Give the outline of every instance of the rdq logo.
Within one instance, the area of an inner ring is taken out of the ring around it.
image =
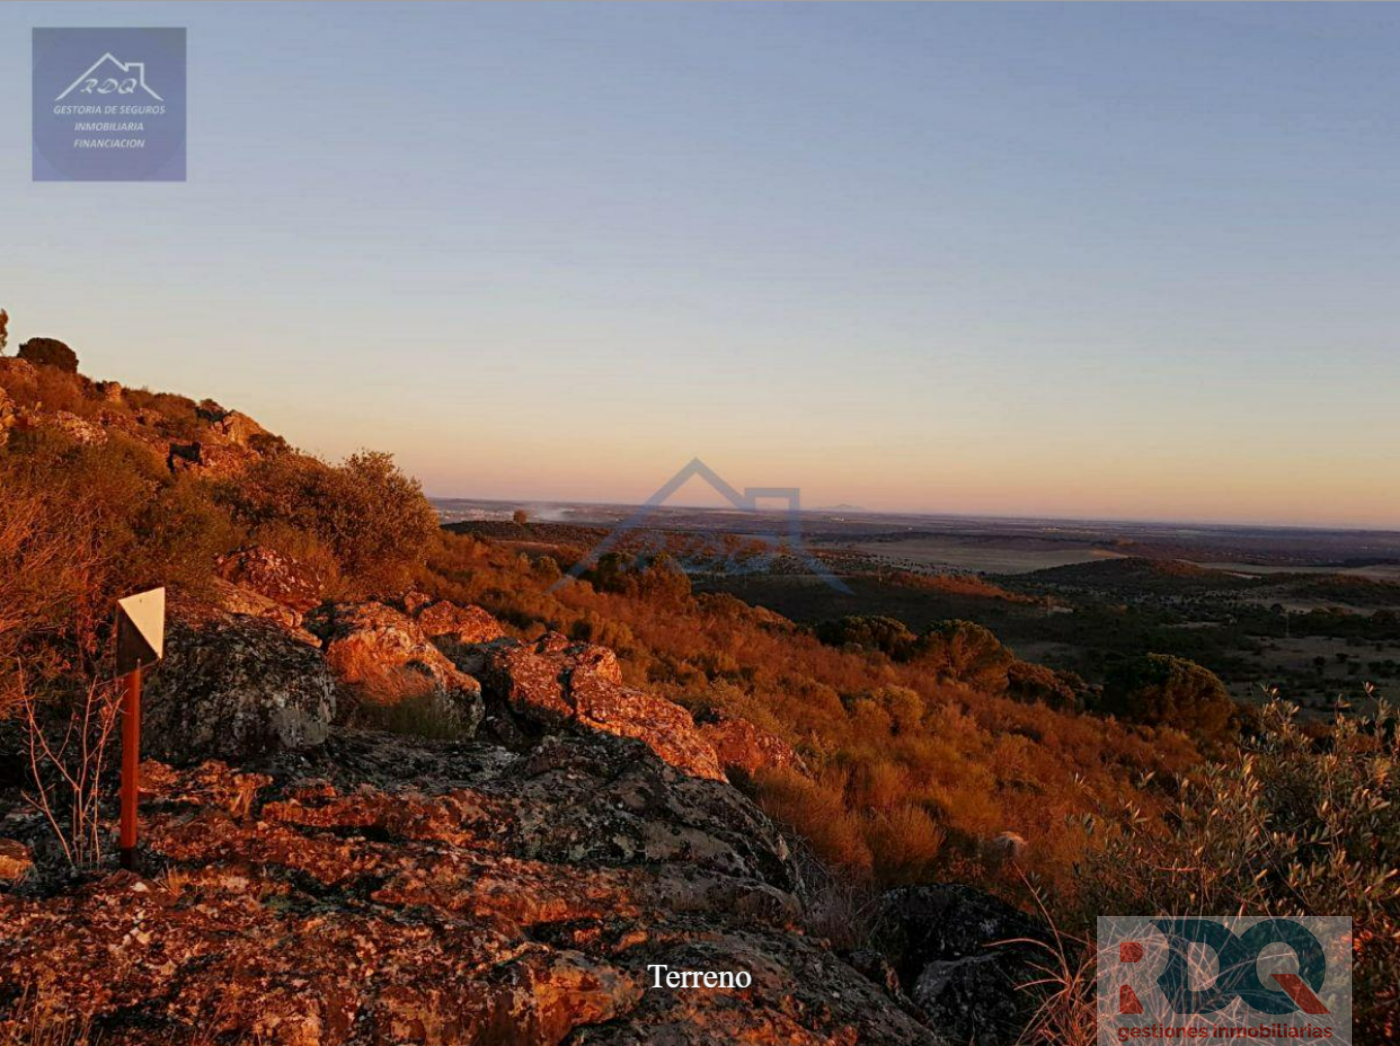
[[[184,181],[186,177],[186,31],[175,27],[109,27],[97,28],[37,27],[32,30],[32,176],[35,181]]]
[[[133,61],[123,63],[110,53],[106,53],[73,81],[54,100],[60,101],[76,93],[81,96],[134,95],[139,91],[158,101],[165,100],[146,83],[145,63]]]
[[[1331,917],[1268,918],[1224,917],[1103,917],[1098,920],[1098,999],[1100,1043],[1144,1039],[1321,1039],[1351,1043],[1351,920]]]

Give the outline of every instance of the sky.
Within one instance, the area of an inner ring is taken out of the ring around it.
[[[388,450],[436,496],[641,502],[695,456],[736,486],[800,487],[804,504],[955,513],[1400,527],[1400,106],[1400,8],[1387,4],[761,4],[37,4],[0,4],[0,304],[10,312],[12,344],[38,334],[67,340],[92,376],[214,399],[247,412],[300,447],[334,459],[363,447]],[[32,183],[29,163],[31,26],[187,26],[189,95],[187,183]]]

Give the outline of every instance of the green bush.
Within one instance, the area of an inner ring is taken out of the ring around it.
[[[1175,780],[1177,801],[1161,821],[1130,807],[1104,850],[1082,866],[1082,922],[1089,927],[1097,913],[1161,915],[1233,914],[1285,916],[1344,915],[1354,919],[1354,993],[1357,1042],[1395,1041],[1400,967],[1400,754],[1393,709],[1382,707],[1375,718],[1338,718],[1324,738],[1317,739],[1297,721],[1295,707],[1275,701],[1261,711],[1258,738],[1229,759]]]
[[[602,555],[594,567],[581,576],[598,591],[623,595],[669,605],[684,603],[690,599],[692,590],[689,578],[670,555],[662,553],[649,562],[622,553],[610,552]]]
[[[917,637],[900,621],[891,617],[877,616],[849,616],[818,624],[815,629],[818,640],[829,646],[840,647],[851,646],[863,651],[878,652],[899,661],[907,661],[915,652]]]
[[[45,676],[72,672],[74,680],[97,671],[114,599],[142,588],[171,584],[198,593],[212,584],[214,557],[238,544],[240,532],[198,479],[172,476],[147,449],[117,433],[101,444],[82,444],[51,428],[14,433],[0,455],[0,648],[0,678],[21,661]],[[0,692],[8,689],[5,678],[0,679]]]
[[[1101,694],[1092,710],[1129,721],[1169,726],[1206,737],[1219,735],[1227,729],[1235,706],[1221,680],[1207,669],[1189,660],[1168,655],[1150,654],[1121,662],[1110,669]]]
[[[1030,703],[1039,702],[1056,709],[1078,710],[1082,704],[1081,694],[1087,689],[1083,680],[1073,673],[1057,671],[1043,665],[1017,660],[1008,667],[1007,682],[1007,696],[1019,701]]]

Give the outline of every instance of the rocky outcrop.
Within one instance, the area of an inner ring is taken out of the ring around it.
[[[20,998],[40,999],[47,1012],[90,1023],[95,1038],[122,1045],[190,1042],[197,1036],[282,1046],[477,1044],[496,1046],[755,1043],[797,1045],[935,1046],[942,1041],[821,943],[794,931],[796,877],[779,834],[749,801],[725,783],[682,774],[639,742],[601,734],[548,738],[520,755],[480,742],[439,742],[340,732],[315,752],[274,758],[253,774],[213,764],[177,773],[150,765],[143,774],[150,796],[143,810],[145,876],[111,870],[57,897],[0,893],[0,1034]],[[745,971],[749,987],[705,990],[652,986],[656,964],[675,970]]]
[[[420,608],[416,617],[418,625],[430,639],[446,638],[461,644],[475,644],[491,642],[506,636],[505,630],[495,618],[478,606],[462,606],[446,601],[436,601]]]
[[[219,417],[211,421],[210,430],[232,443],[243,446],[252,445],[257,437],[269,435],[268,431],[252,418],[241,412],[235,410],[225,412]]]
[[[143,708],[143,749],[146,755],[187,764],[208,758],[253,759],[282,749],[303,749],[323,743],[336,708],[333,679],[321,654],[276,622],[205,607],[175,606],[167,636],[165,661],[149,673]]]
[[[68,411],[59,410],[46,419],[48,427],[58,430],[79,445],[98,446],[106,443],[109,437],[105,428],[98,424]]]
[[[895,969],[902,987],[932,1026],[952,1041],[977,1046],[1009,1046],[1016,1042],[1037,1008],[1038,997],[1022,987],[1043,977],[1057,943],[1046,927],[995,898],[961,884],[902,887],[882,897],[871,937]]]
[[[392,691],[406,678],[416,677],[432,686],[434,706],[445,727],[458,736],[469,736],[476,731],[483,714],[480,683],[472,676],[458,669],[425,635],[417,622],[399,610],[380,602],[328,604],[305,616],[304,626],[322,640],[325,657],[338,679],[345,684],[367,690]]]
[[[292,557],[263,546],[253,545],[219,557],[216,566],[217,575],[228,581],[300,613],[304,613],[320,604],[325,579]]]
[[[510,714],[527,725],[546,729],[569,728],[603,732],[640,740],[665,761],[691,775],[718,780],[726,779],[714,749],[700,734],[689,711],[672,702],[623,685],[621,669],[613,652],[604,647],[571,643],[558,633],[550,633],[531,645],[504,645],[489,652],[483,677],[489,698],[504,705]]]
[[[179,474],[189,474],[206,479],[230,479],[245,471],[261,457],[258,453],[239,444],[205,440],[170,443],[166,461],[170,471]]]
[[[806,768],[800,756],[787,742],[747,720],[716,710],[710,710],[696,715],[695,720],[700,734],[714,749],[725,770],[738,769],[750,775],[764,769],[792,768],[805,773]]]
[[[216,577],[212,584],[214,600],[220,608],[230,613],[266,619],[276,622],[312,646],[319,646],[319,639],[301,628],[302,615],[289,607],[251,590]]]

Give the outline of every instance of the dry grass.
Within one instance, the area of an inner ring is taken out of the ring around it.
[[[1043,895],[1023,874],[1020,881],[1029,890],[1038,911],[1050,929],[1053,943],[1024,938],[1014,943],[1033,945],[1045,952],[1045,958],[1035,966],[1039,976],[1019,986],[1023,990],[1035,993],[1042,998],[1020,1041],[1021,1046],[1094,1046],[1098,1041],[1097,981],[1097,952],[1091,939],[1063,932]]]
[[[339,650],[333,666],[349,699],[344,715],[345,721],[354,726],[428,738],[455,739],[461,736],[461,728],[444,704],[447,699],[431,675],[410,665],[384,666],[370,651],[354,646],[346,646]]]
[[[1175,731],[1140,728],[998,696],[968,682],[942,680],[922,664],[824,645],[808,630],[728,596],[688,596],[669,585],[615,584],[616,591],[600,591],[585,581],[551,589],[553,575],[534,560],[484,541],[444,532],[433,545],[416,583],[435,596],[482,605],[526,637],[547,628],[616,645],[627,681],[693,708],[714,707],[759,722],[799,748],[811,775],[759,774],[756,784],[764,810],[808,838],[823,860],[851,875],[884,883],[964,869],[982,842],[1009,830],[1028,840],[1027,866],[1047,878],[1065,883],[1091,841],[1083,831],[1064,827],[1067,819],[1125,800],[1152,805],[1131,783],[1145,772],[1175,772],[1200,758],[1191,741]],[[913,839],[890,827],[897,821],[914,826]]]
[[[35,982],[31,981],[25,985],[8,1018],[0,1019],[0,1046],[98,1046],[101,1040],[100,1036],[94,1035],[91,1018],[73,1013],[67,1008],[47,998]]]

